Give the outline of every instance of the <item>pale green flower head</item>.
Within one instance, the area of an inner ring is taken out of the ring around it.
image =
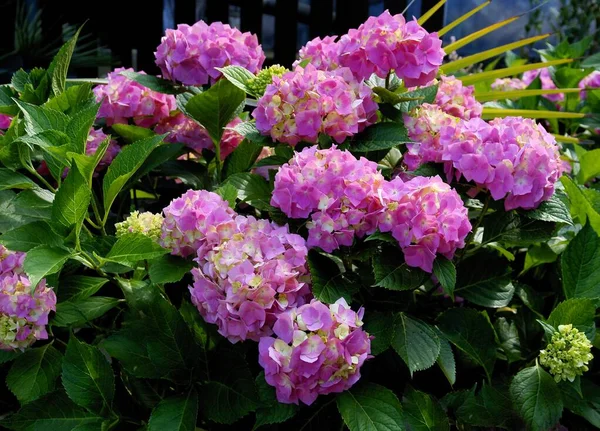
[[[128,233],[140,233],[149,237],[154,241],[158,241],[160,237],[162,224],[164,219],[162,215],[149,212],[138,213],[140,212],[134,210],[125,221],[116,224],[116,236],[119,237]]]
[[[540,350],[540,364],[549,369],[549,372],[553,375],[556,382],[563,380],[568,380],[572,382],[578,376],[589,370],[587,365],[592,358],[591,349],[592,345],[584,334],[570,324],[568,325],[558,325],[558,331],[553,334],[551,341],[544,350]]]
[[[258,97],[262,96],[265,92],[267,86],[272,83],[273,76],[281,76],[289,70],[280,65],[274,65],[267,68],[261,70],[254,79],[250,80],[247,84],[248,87],[254,95]]]

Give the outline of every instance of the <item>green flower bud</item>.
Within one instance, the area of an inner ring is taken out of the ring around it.
[[[115,225],[117,238],[128,233],[140,233],[149,237],[154,241],[158,241],[160,237],[162,224],[164,217],[160,214],[155,214],[148,212],[138,213],[140,212],[134,210],[126,220]]]
[[[266,90],[267,86],[272,83],[273,76],[281,76],[289,70],[284,67],[279,65],[274,65],[268,68],[264,69],[259,72],[255,78],[247,82],[247,86],[256,97],[262,96]]]
[[[545,350],[540,350],[540,364],[549,369],[549,372],[554,375],[555,381],[568,380],[572,382],[578,375],[582,375],[588,369],[587,365],[594,356],[590,353],[592,344],[583,333],[570,325],[559,325],[558,331],[553,334],[551,341],[547,346]]]

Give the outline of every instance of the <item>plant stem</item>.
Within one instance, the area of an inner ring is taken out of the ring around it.
[[[49,190],[54,193],[56,193],[56,189],[47,182],[31,165],[24,165],[28,172],[29,172],[34,176]]]
[[[468,248],[472,242],[476,234],[477,230],[481,224],[489,208],[489,205],[492,197],[488,194],[484,203],[484,205],[478,218],[475,224],[472,229],[471,233],[468,236],[464,247],[462,250],[457,262],[457,265],[462,260]]]

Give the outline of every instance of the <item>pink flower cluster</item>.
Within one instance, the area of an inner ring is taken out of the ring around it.
[[[102,103],[98,114],[98,118],[105,118],[107,125],[118,124],[127,124],[132,118],[136,125],[143,127],[151,127],[169,116],[171,111],[176,110],[176,101],[174,96],[155,92],[132,80],[122,75],[122,71],[133,71],[133,69],[118,68],[108,74],[108,84],[96,86],[94,92],[97,101]]]
[[[502,119],[498,118],[489,123],[477,118],[461,122],[454,126],[442,128],[440,141],[443,147],[443,160],[451,163],[456,172],[457,178],[464,176],[466,180],[475,182],[479,187],[488,189],[495,200],[505,198],[504,204],[507,211],[515,208],[532,209],[537,207],[541,202],[550,198],[554,191],[554,185],[562,173],[563,168],[559,155],[559,150],[555,140],[543,127],[532,120],[518,117],[507,117]]]
[[[364,158],[356,159],[351,153],[333,148],[326,150],[319,150],[315,146],[306,148],[301,153],[296,153],[291,161],[280,168],[275,177],[275,187],[270,204],[279,208],[288,216],[294,218],[307,218],[312,215],[311,220],[308,224],[309,232],[307,243],[309,247],[317,246],[328,252],[343,246],[351,246],[355,234],[361,236],[375,231],[376,227],[368,224],[365,218],[371,204],[384,180],[383,176],[378,172],[376,164]]]
[[[338,393],[350,388],[360,377],[360,369],[366,359],[370,358],[370,336],[362,328],[363,308],[354,313],[343,298],[334,303],[328,306],[316,300],[288,311],[279,315],[273,329],[277,337],[262,337],[259,343],[259,363],[265,369],[265,381],[276,388],[276,395],[279,402],[299,404],[299,400],[310,406],[320,394]]]
[[[109,137],[104,133],[102,129],[96,129],[92,128],[87,138],[86,153],[88,156],[95,155],[101,143]],[[121,149],[115,140],[111,139],[104,155],[96,168],[96,172],[106,169],[111,163],[120,151]]]
[[[367,79],[374,73],[381,78],[385,78],[389,72],[394,71],[398,77],[402,79],[407,87],[425,85],[435,77],[442,63],[444,55],[441,41],[436,33],[429,33],[414,20],[407,23],[402,15],[393,15],[386,11],[377,17],[370,17],[356,29],[352,29],[339,40],[339,64],[344,67],[348,67],[358,79]]]
[[[548,68],[544,68],[542,69],[532,70],[524,72],[522,79],[524,83],[528,86],[539,76],[541,81],[541,88],[547,90],[552,90],[557,88],[551,77],[550,72]],[[548,94],[542,96],[547,99],[554,102],[559,102],[564,100],[564,94]]]
[[[382,211],[376,213],[378,229],[382,232],[391,232],[403,251],[406,263],[410,266],[419,268],[431,273],[437,252],[451,260],[456,250],[465,246],[464,240],[471,229],[468,212],[456,191],[437,177],[416,177],[404,183],[400,178],[384,183],[379,194],[383,207]]]
[[[235,230],[205,253],[199,252],[197,260],[199,267],[193,270],[194,284],[190,289],[192,301],[207,322],[217,324],[219,333],[234,343],[248,339],[258,341],[261,336],[271,335],[276,316],[290,308],[304,304],[312,296],[308,285],[309,279],[306,266],[307,250],[304,239],[298,235],[289,233],[287,225],[281,227],[267,220],[258,220],[253,217],[236,216],[233,225]]]
[[[303,47],[299,50],[299,58],[293,65],[294,68],[298,66],[304,61],[308,60],[311,65],[317,69],[330,71],[339,68],[339,53],[340,45],[336,42],[337,36],[327,36],[322,39],[317,37],[310,41]]]
[[[180,197],[172,201],[163,211],[165,218],[163,223],[161,237],[159,242],[162,247],[172,250],[172,254],[185,257],[197,253],[199,257],[230,237],[235,231],[234,212],[224,200],[217,194],[203,190],[189,190]]]
[[[42,279],[32,294],[30,279],[23,273],[22,264],[26,253],[12,252],[0,245],[0,349],[9,351],[18,349],[23,350],[33,344],[36,340],[49,338],[46,329],[49,312],[56,309],[56,296],[53,290],[46,286],[46,280]]]
[[[8,115],[2,114],[0,114],[0,129],[1,129],[5,130],[9,128],[12,121],[12,117]]]
[[[274,76],[272,84],[268,85],[265,94],[259,99],[257,107],[252,114],[256,119],[256,127],[264,135],[270,135],[273,140],[286,143],[294,146],[301,141],[316,143],[320,132],[329,136],[340,144],[346,137],[354,135],[376,121],[377,104],[372,100],[372,90],[363,83],[356,82],[348,68],[341,68],[334,71],[319,71],[309,64],[306,68],[298,67],[293,71],[285,74],[281,77]]]
[[[521,90],[527,88],[528,84],[527,84],[522,80],[518,78],[497,78],[491,85],[491,89],[499,91],[510,91]]]
[[[582,89],[580,93],[580,99],[585,100],[587,96],[585,89],[600,89],[600,71],[596,70],[590,74],[585,77],[579,82],[578,87]]]
[[[262,67],[265,57],[256,35],[249,33],[243,33],[238,30],[220,22],[216,22],[209,25],[203,21],[199,21],[191,26],[184,24],[177,25],[177,29],[168,29],[155,53],[156,63],[161,70],[164,77],[188,85],[203,85],[214,82],[223,76],[216,68],[221,68],[231,65],[241,66],[256,74]]]
[[[452,76],[441,76],[435,101],[435,104],[448,114],[458,118],[468,120],[477,117],[481,117],[483,107],[476,99],[474,95],[474,86],[463,86],[462,81]]]

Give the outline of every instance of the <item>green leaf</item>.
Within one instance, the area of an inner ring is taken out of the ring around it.
[[[28,403],[54,390],[57,378],[60,375],[62,356],[50,343],[42,347],[30,349],[20,356],[19,360],[14,362],[11,367],[6,378],[6,385],[22,404]]]
[[[28,135],[34,135],[49,130],[65,131],[68,123],[68,116],[56,110],[40,106],[36,106],[25,102],[19,101],[17,104],[23,113],[25,121],[25,130]]]
[[[350,281],[333,260],[313,249],[309,251],[308,258],[308,264],[312,281],[312,291],[316,298],[326,303],[333,303],[342,297],[351,302],[352,295],[358,290],[358,286]]]
[[[136,233],[129,233],[120,237],[111,249],[106,257],[108,260],[125,265],[130,265],[140,261],[153,259],[168,253],[168,250],[164,249],[150,238],[142,234]]]
[[[523,269],[522,274],[532,268],[548,263],[552,263],[557,260],[558,256],[546,243],[541,243],[541,244],[532,246],[528,249],[526,255]]]
[[[55,246],[61,246],[63,242],[62,238],[53,231],[46,221],[37,221],[16,228],[7,232],[0,237],[0,243],[4,244],[9,250],[26,252],[40,245]]]
[[[561,263],[563,283],[563,290],[566,298],[595,298],[600,297],[600,271],[597,270],[600,266],[600,239],[597,233],[590,224],[586,224],[569,244],[561,256]]]
[[[68,114],[72,114],[92,103],[96,103],[92,91],[92,83],[84,83],[80,85],[75,85],[68,88],[60,94],[51,98],[51,99],[44,103],[43,106],[49,108]]]
[[[510,393],[514,407],[530,428],[535,431],[545,431],[556,424],[559,420],[562,414],[563,406],[560,391],[553,378],[537,364],[535,366],[523,369],[514,378],[510,386]]]
[[[176,159],[187,151],[183,143],[170,143],[166,145],[161,145],[154,149],[134,175],[129,179],[125,188],[133,187],[138,180],[151,172],[165,163],[174,159]],[[198,168],[199,164],[195,162],[196,167],[196,171],[201,173],[201,169]]]
[[[263,148],[262,146],[245,140],[239,145],[235,149],[227,158],[224,165],[224,169],[225,177],[238,173],[250,170]]]
[[[114,124],[110,127],[128,143],[132,143],[143,139],[150,138],[156,135],[156,134],[153,130],[143,127],[133,125],[123,124]]]
[[[582,395],[576,391],[572,384],[567,385],[563,384],[558,384],[562,391],[562,396],[565,407],[569,410],[585,419],[596,428],[600,428],[600,387],[587,379],[581,378],[580,382]]]
[[[433,267],[433,273],[437,278],[445,293],[449,295],[453,298],[454,296],[454,291],[456,284],[456,269],[452,261],[445,258],[446,257],[439,256],[434,260]]]
[[[552,236],[555,224],[521,217],[514,211],[507,212],[499,211],[485,217],[483,224],[484,228],[483,243],[498,242],[506,246],[527,246],[543,242],[547,242]]]
[[[438,319],[439,323],[438,327],[447,339],[459,349],[472,358],[475,362],[483,367],[489,380],[491,377],[496,357],[496,348],[494,331],[487,317],[473,309],[465,308],[453,308],[440,315]]]
[[[451,385],[454,385],[456,381],[456,364],[453,351],[449,342],[442,338],[440,333],[440,352],[436,362],[448,380]]]
[[[144,74],[132,71],[126,71],[128,70],[120,72],[120,74],[154,91],[165,94],[169,94],[173,95],[181,93],[185,90],[177,86],[171,81],[151,75]]]
[[[95,412],[101,413],[111,408],[115,389],[113,370],[105,357],[98,348],[79,341],[72,334],[68,344],[62,366],[62,383],[70,399],[80,406]]]
[[[481,306],[495,308],[500,308],[508,305],[512,298],[515,290],[509,275],[505,273],[506,267],[494,259],[487,260],[485,255],[481,255],[465,260],[463,264],[465,268],[470,268],[470,270],[460,272],[457,281],[457,285],[455,293],[473,303]],[[483,262],[487,262],[485,266],[481,266]]]
[[[368,312],[364,320],[365,324],[364,328],[370,335],[375,337],[371,341],[371,354],[376,355],[384,352],[390,347],[395,335],[395,330],[394,325],[395,319],[394,315],[390,313],[372,312]]]
[[[60,284],[59,299],[58,297],[59,302],[67,300],[74,301],[83,300],[91,296],[100,290],[100,288],[106,284],[109,280],[106,278],[94,277],[79,275],[74,275],[61,280]]]
[[[235,210],[237,201],[238,191],[235,186],[231,183],[226,183],[214,191],[224,199],[222,200],[228,201],[229,207]]]
[[[108,311],[118,305],[121,300],[116,298],[108,297],[92,296],[92,297],[80,299],[73,299],[58,303],[56,309],[56,313],[54,317],[51,321],[51,325],[59,327],[74,326],[80,326],[103,315]]]
[[[337,398],[337,407],[346,425],[350,431],[373,431],[404,430],[402,407],[395,394],[390,390],[377,384],[371,383],[363,383],[339,394]]]
[[[114,201],[118,194],[128,181],[135,173],[154,149],[161,143],[164,135],[157,135],[152,137],[140,140],[130,145],[124,147],[120,153],[115,158],[109,167],[103,181],[104,206],[106,218]]]
[[[348,148],[353,152],[363,153],[371,151],[386,150],[411,141],[408,137],[407,131],[404,125],[393,122],[387,122],[383,123],[379,123],[369,127],[364,131],[354,136],[351,141]]]
[[[400,251],[396,248],[385,248],[381,254],[374,256],[372,262],[376,285],[377,286],[392,290],[412,290],[417,288],[423,284],[427,278],[427,274],[418,268],[409,267],[404,260]]]
[[[249,173],[237,173],[227,178],[224,184],[232,184],[237,190],[237,197],[242,201],[260,210],[268,211],[274,209],[270,204],[272,188],[264,178],[258,175]]]
[[[412,318],[404,313],[400,313],[396,315],[394,330],[394,337],[392,341],[392,346],[409,368],[411,375],[416,371],[424,370],[431,367],[436,361],[440,352],[440,341],[434,329],[429,325],[417,319]]]
[[[23,353],[19,350],[15,351],[7,351],[1,350],[0,353],[0,364],[3,364],[11,361],[18,357]]]
[[[596,53],[588,57],[584,60],[582,61],[581,66],[583,68],[591,68],[600,69],[600,53]]]
[[[594,207],[593,203],[587,195],[567,176],[563,175],[560,179],[563,185],[571,203],[570,210],[572,215],[578,218],[579,222],[584,225],[588,219],[590,224],[597,233],[600,233],[600,215]]]
[[[580,331],[585,333],[589,340],[593,341],[595,334],[595,327],[596,303],[594,300],[587,298],[579,298],[575,299],[569,299],[560,303],[551,313],[546,322],[551,325],[558,331],[558,325],[564,325],[571,324]]]
[[[61,248],[42,245],[29,250],[26,256],[22,267],[30,278],[32,291],[37,286],[41,279],[49,275],[59,272],[64,264],[71,256],[71,252]]]
[[[31,189],[36,187],[36,184],[32,180],[25,176],[17,172],[4,168],[0,168],[0,190],[15,189]]]
[[[522,359],[521,346],[517,325],[512,321],[507,320],[505,317],[498,317],[494,323],[494,326],[498,339],[500,345],[506,355],[509,363],[515,362]]]
[[[54,94],[58,95],[65,91],[67,73],[79,34],[81,30],[81,26],[75,33],[73,37],[62,46],[52,61],[48,68],[48,75],[51,80],[51,87]]]
[[[561,199],[556,192],[549,200],[543,202],[534,210],[524,212],[524,215],[529,218],[549,222],[565,223],[566,224],[572,225],[573,223],[568,207],[562,199]]]
[[[434,103],[438,90],[438,85],[432,85],[434,86],[423,87],[413,91],[409,91],[401,94],[401,97],[408,99],[417,99],[415,100],[408,100],[401,102],[395,106],[399,110],[404,113],[407,113],[411,111],[416,107],[424,103],[428,103],[430,104]]]
[[[149,262],[150,269],[149,270],[149,276],[152,283],[162,284],[167,283],[174,283],[179,281],[194,267],[193,263],[179,257],[167,254],[154,259]]]
[[[202,408],[207,419],[222,424],[231,424],[258,408],[258,395],[254,380],[244,358],[232,351],[223,350],[210,361],[213,366],[211,370],[211,380],[204,385],[200,395]]]
[[[192,97],[187,103],[185,107],[188,113],[202,125],[205,127],[215,146],[219,145],[224,130],[223,129],[233,118],[239,107],[245,100],[245,93],[227,80],[220,80],[208,90]]]
[[[512,419],[513,413],[511,401],[507,390],[500,390],[484,383],[482,388],[477,394],[470,392],[465,401],[456,411],[456,416],[460,421],[470,425],[485,427],[498,427],[507,428],[506,423]]]
[[[404,395],[403,403],[404,415],[404,420],[406,428],[412,431],[449,431],[450,427],[448,419],[439,402],[426,393],[414,390],[410,386]]]
[[[215,68],[221,72],[228,81],[238,88],[244,91],[245,93],[252,94],[252,92],[247,85],[249,81],[254,79],[256,76],[248,70],[243,67],[231,65],[223,68]]]
[[[57,191],[52,208],[52,218],[54,223],[66,237],[70,232],[75,231],[75,235],[78,237],[84,220],[88,213],[88,209],[92,195],[92,192],[88,183],[81,173],[78,167],[74,164],[71,168],[65,180]]]
[[[148,431],[195,431],[198,409],[198,393],[192,388],[184,395],[180,395],[172,396],[161,401],[153,410],[148,423]]]
[[[104,418],[96,414],[79,407],[71,401],[63,391],[56,391],[26,405],[15,414],[0,422],[1,425],[15,431],[72,431],[77,427],[88,425],[96,425],[99,430]]]
[[[519,298],[530,310],[540,317],[544,317],[539,313],[542,309],[544,301],[542,297],[535,291],[529,286],[522,283],[515,283],[516,293]]]
[[[256,144],[263,145],[267,145],[272,142],[271,138],[267,136],[263,136],[258,130],[254,122],[243,122],[234,126],[233,130],[240,134],[247,140]]]
[[[264,425],[279,423],[283,423],[295,415],[299,409],[295,404],[289,404],[279,403],[276,397],[275,389],[266,382],[264,372],[261,372],[255,380],[261,406],[256,409],[256,422],[253,429],[255,430],[261,426]]]
[[[81,154],[86,154],[87,140],[90,130],[94,123],[101,104],[95,103],[75,113],[67,125],[65,130],[71,141],[71,145],[72,151]]]

